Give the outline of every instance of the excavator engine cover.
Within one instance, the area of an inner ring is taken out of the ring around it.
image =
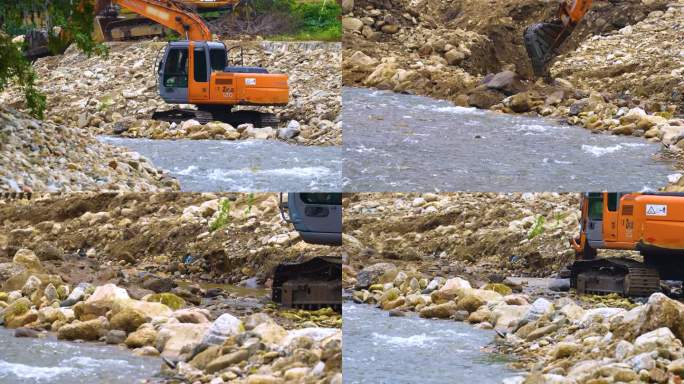
[[[342,288],[341,284],[342,274],[341,257],[316,257],[302,263],[285,263],[277,266],[273,277],[272,300],[286,308],[317,309],[324,307],[330,307],[337,311],[341,311],[342,300],[341,295]]]
[[[547,68],[550,62],[557,53],[557,48],[569,37],[571,30],[565,27],[560,22],[556,23],[540,23],[529,26],[524,33],[524,43],[532,64],[535,77],[547,77],[548,73]]]

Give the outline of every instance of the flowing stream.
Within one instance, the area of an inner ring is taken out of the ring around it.
[[[504,378],[517,376],[516,371],[506,367],[507,357],[481,350],[485,346],[493,340],[493,331],[479,330],[468,324],[451,320],[421,319],[414,314],[403,317],[389,317],[387,312],[369,305],[346,302],[343,306],[343,332],[344,338],[343,371],[344,382],[349,384],[376,383],[408,384],[417,383],[427,384],[438,383],[475,383],[480,384],[501,383]]]
[[[14,338],[13,330],[0,327],[0,384],[66,384],[87,383],[132,384],[140,383],[148,379],[152,382],[159,382],[151,378],[160,371],[160,358],[134,356],[130,351],[118,347],[94,343],[76,343],[56,340],[54,336],[46,338]]]
[[[656,158],[661,145],[649,143],[644,138],[596,134],[580,127],[563,125],[551,119],[512,115],[455,106],[448,102],[425,97],[359,88],[344,88],[343,93],[343,123],[344,160],[343,173],[345,190],[354,191],[495,191],[500,192],[523,191],[576,191],[599,190],[638,191],[658,188],[666,184],[669,176],[676,173],[671,163]]]
[[[207,192],[220,191],[245,192],[304,191],[338,191],[341,187],[342,150],[338,147],[325,147],[294,145],[274,140],[247,140],[233,141],[211,140],[160,140],[124,138],[100,135],[99,140],[112,145],[128,148],[149,159],[155,166],[166,170],[179,181],[183,191]]]

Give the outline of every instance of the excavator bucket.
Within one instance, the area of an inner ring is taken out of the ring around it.
[[[558,47],[568,38],[571,32],[570,27],[565,27],[561,22],[556,23],[540,23],[529,26],[524,33],[524,43],[529,57],[531,61],[535,77],[541,77],[548,78],[548,66],[552,59],[556,56]]]
[[[272,300],[285,308],[318,309],[324,307],[330,307],[337,311],[341,310],[342,298],[341,300],[342,261],[340,257],[328,256],[330,257],[316,257],[302,263],[284,263],[277,266],[273,277],[272,294]]]

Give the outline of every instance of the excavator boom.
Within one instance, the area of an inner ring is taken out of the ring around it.
[[[193,10],[177,0],[112,0],[112,2],[118,5],[175,31],[186,40],[201,41],[212,41],[212,35],[209,29],[200,16],[196,14]],[[97,14],[102,9],[95,9]],[[100,8],[101,1],[98,5]]]

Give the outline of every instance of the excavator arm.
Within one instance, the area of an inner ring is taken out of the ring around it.
[[[536,77],[542,77],[549,79],[548,67],[551,61],[558,53],[558,49],[562,44],[572,33],[577,24],[582,20],[591,7],[593,0],[563,0],[559,7],[558,18],[550,23],[540,23],[529,26],[524,33],[524,41],[526,49],[532,63],[533,70]]]
[[[181,2],[174,0],[111,0],[111,2],[158,23],[177,32],[184,39],[196,41],[212,41],[212,35],[208,27],[198,14]],[[96,15],[106,6],[107,1],[98,1],[95,10]]]

